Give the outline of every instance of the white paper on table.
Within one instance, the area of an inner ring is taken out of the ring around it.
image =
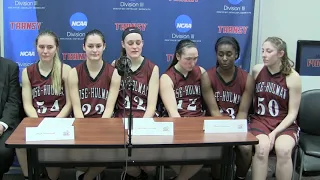
[[[46,127],[50,128],[57,127],[67,127],[72,126],[75,119],[76,118],[46,118],[48,117],[44,118],[38,126],[39,127]]]
[[[26,127],[26,141],[38,141],[57,140],[74,140],[74,127],[72,126],[68,126],[70,127],[60,127],[56,128],[44,127]]]
[[[133,118],[133,122],[132,127],[140,127],[153,125],[155,123],[153,118]],[[123,122],[125,126],[125,129],[128,129],[129,123],[128,118],[123,118]]]
[[[156,122],[152,124],[146,124],[143,126],[134,126],[132,131],[132,135],[140,135],[153,136],[151,135],[158,136],[170,136],[174,135],[174,129],[173,122]]]
[[[235,120],[204,120],[204,132],[207,133],[234,133],[243,132],[247,132],[247,120],[243,119],[237,119]]]

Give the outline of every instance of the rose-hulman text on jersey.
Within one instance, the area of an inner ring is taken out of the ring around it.
[[[137,81],[136,80],[132,80],[133,86],[133,91],[137,92],[145,96],[149,95],[148,94],[148,85],[145,84]],[[121,80],[121,87],[120,89],[122,90],[127,86],[126,81],[127,80]],[[126,89],[128,89],[127,87]]]
[[[86,99],[89,98],[103,99],[106,100],[108,96],[108,92],[110,92],[106,89],[102,88],[90,87],[92,88],[87,88],[79,89],[79,94],[80,100]]]
[[[256,84],[256,93],[265,92],[271,93],[277,96],[278,96],[283,99],[286,99],[287,95],[287,88],[285,88],[279,85],[272,82],[265,82],[263,81]]]
[[[54,85],[43,85],[43,87],[37,86],[32,88],[32,97],[33,99],[40,96],[53,96],[57,95],[60,96],[64,96],[63,88],[62,86],[61,90],[59,94],[56,94],[54,89],[53,86]]]
[[[215,92],[215,97],[217,102],[221,101],[224,102],[229,102],[235,104],[239,104],[241,99],[241,95],[228,91],[222,91],[222,93],[218,92]]]
[[[178,89],[175,89],[176,98],[180,98],[184,96],[195,95],[201,95],[201,89],[199,85],[185,85],[187,86],[176,88]]]

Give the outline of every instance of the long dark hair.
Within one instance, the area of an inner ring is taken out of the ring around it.
[[[240,46],[238,42],[234,37],[228,36],[224,36],[220,37],[216,42],[215,46],[215,50],[216,54],[218,51],[218,47],[221,45],[231,45],[234,49],[236,53],[237,54],[236,59],[238,59],[240,54]],[[216,62],[216,65],[218,68],[219,64],[218,59]]]
[[[168,70],[173,66],[177,64],[178,61],[177,57],[177,53],[180,57],[184,52],[185,48],[193,48],[191,47],[197,48],[196,45],[192,40],[188,39],[184,39],[184,40],[179,41],[177,45],[176,46],[175,52],[172,61],[167,70]]]

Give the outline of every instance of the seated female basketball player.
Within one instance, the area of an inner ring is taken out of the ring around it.
[[[120,90],[117,102],[117,105],[114,117],[128,117],[130,105],[132,103],[132,113],[134,118],[149,118],[154,117],[156,111],[159,88],[159,70],[158,66],[153,63],[148,59],[142,55],[143,39],[141,31],[138,28],[130,27],[125,29],[122,35],[122,42],[121,40],[122,47],[121,56],[126,56],[132,62],[131,69],[132,72],[131,77],[134,85],[133,89],[132,96],[133,101],[131,102],[129,100],[130,91],[126,84],[126,79],[122,77]],[[152,171],[156,168],[150,166],[136,167],[132,166],[127,168],[127,171],[125,177],[126,180],[133,179],[148,179],[147,173]],[[126,114],[123,114],[125,109]],[[115,65],[116,62],[112,63]],[[125,174],[123,172],[122,176]],[[123,94],[123,90],[125,91]]]
[[[235,38],[229,36],[225,36],[218,39],[215,45],[216,56],[217,60],[217,66],[210,69],[203,75],[201,80],[202,84],[201,85],[204,98],[205,101],[209,110],[209,114],[214,114],[217,109],[216,104],[217,104],[221,114],[227,116],[229,116],[233,119],[247,119],[249,109],[252,103],[252,98],[254,86],[254,81],[251,75],[250,75],[242,69],[235,66],[235,61],[239,58],[240,50],[239,44]],[[236,157],[237,172],[236,173],[237,179],[245,179],[248,170],[251,164],[251,158],[252,154],[250,152],[251,148],[246,146],[238,146],[236,149],[237,156]],[[212,173],[215,180],[220,178],[219,166],[215,165]]]
[[[36,63],[25,68],[22,73],[22,94],[24,111],[28,117],[58,117],[62,118],[70,116],[71,110],[71,102],[69,96],[67,80],[68,74],[71,69],[69,65],[61,63],[58,52],[59,46],[58,37],[52,31],[44,31],[40,33],[36,39],[36,47],[40,60]],[[26,179],[28,179],[28,173],[26,149],[16,149],[17,156],[23,173]],[[50,179],[55,180],[59,177],[60,168],[47,168],[48,174]]]
[[[74,116],[77,118],[109,118],[112,116],[114,109],[120,86],[120,77],[116,69],[102,59],[103,51],[105,50],[106,46],[105,40],[103,34],[98,30],[93,30],[86,33],[84,40],[83,49],[86,53],[88,59],[71,70],[69,74],[69,79],[70,93]],[[103,167],[94,167],[87,169],[85,173],[79,176],[79,180],[92,180],[106,168]]]
[[[161,76],[160,81],[160,95],[164,105],[169,117],[198,117],[203,115],[202,105],[201,86],[200,88],[201,80],[201,75],[206,71],[201,67],[196,65],[198,58],[198,51],[196,46],[194,42],[190,40],[182,40],[177,44],[173,60],[166,72]],[[177,176],[173,179],[180,180],[188,180],[198,172],[202,167],[202,165],[184,165],[186,166],[172,167],[177,174]],[[185,89],[187,85],[198,89],[189,94],[185,91],[178,90],[181,89]]]
[[[293,168],[291,156],[292,156],[292,150],[297,142],[298,127],[295,121],[298,113],[301,97],[301,82],[299,74],[292,68],[287,53],[287,45],[283,40],[277,37],[268,37],[263,44],[262,51],[263,64],[254,65],[253,74],[255,81],[255,90],[254,105],[255,113],[252,117],[249,125],[251,133],[255,135],[259,141],[259,144],[255,145],[255,153],[252,162],[252,179],[257,180],[265,180],[267,176],[268,166],[268,160],[269,152],[273,149],[275,149],[277,159],[276,170],[276,179],[283,180],[291,180]]]

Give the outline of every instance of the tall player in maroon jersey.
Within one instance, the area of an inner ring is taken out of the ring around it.
[[[202,103],[201,88],[201,75],[206,71],[201,67],[196,65],[198,57],[198,51],[196,46],[194,42],[190,40],[186,39],[187,40],[182,40],[177,44],[173,60],[166,72],[161,76],[160,81],[160,95],[164,105],[167,112],[170,117],[198,117],[203,115]],[[193,176],[201,169],[202,165],[184,165],[186,166],[172,167],[178,175],[174,178],[177,180],[188,180]]]
[[[103,61],[102,56],[106,46],[103,34],[98,30],[93,30],[86,33],[84,40],[83,49],[86,52],[87,60],[74,68],[70,71],[68,81],[69,79],[70,93],[74,115],[77,118],[109,118],[112,116],[114,109],[120,86],[120,77],[115,69],[109,64]],[[86,173],[79,176],[79,179],[91,180],[104,170],[104,167],[97,167],[93,168],[89,168]]]
[[[298,127],[295,122],[299,109],[301,97],[301,81],[299,75],[291,66],[287,53],[287,47],[285,42],[281,39],[277,37],[270,37],[265,40],[262,49],[262,55],[264,64],[255,65],[253,69],[253,74],[255,81],[255,90],[254,105],[255,113],[250,124],[250,130],[259,140],[259,144],[255,146],[255,154],[252,163],[252,179],[257,180],[265,180],[267,176],[268,162],[268,154],[274,147],[277,158],[276,173],[276,179],[289,180],[292,178],[292,173],[293,169],[291,156],[293,148],[297,142]]]
[[[159,70],[158,66],[153,63],[148,59],[141,55],[144,43],[141,31],[137,28],[133,27],[129,27],[123,31],[121,44],[122,44],[121,56],[125,56],[129,58],[132,64],[131,69],[133,73],[132,73],[131,77],[133,81],[133,86],[132,97],[133,101],[131,103],[129,100],[130,90],[126,86],[126,79],[122,78],[121,82],[121,86],[117,102],[117,109],[115,113],[115,117],[128,117],[130,105],[132,103],[132,113],[134,118],[150,118],[155,116],[159,89]],[[147,172],[153,171],[156,167],[144,167],[137,168],[139,167],[128,167],[125,179],[148,179]],[[125,108],[126,115],[123,114]]]
[[[217,114],[217,104],[221,114],[225,116],[229,116],[233,119],[247,119],[249,109],[252,102],[252,98],[254,86],[254,81],[251,75],[250,75],[242,69],[235,66],[235,61],[239,58],[240,50],[239,44],[235,38],[229,36],[225,36],[218,39],[215,45],[216,56],[217,58],[217,67],[213,67],[203,74],[201,81],[201,85],[203,96],[208,108],[210,114]],[[237,179],[245,179],[248,170],[251,164],[251,158],[252,154],[250,152],[251,148],[246,146],[240,146],[236,147],[237,157],[236,161],[237,169],[236,175]],[[217,167],[213,167],[213,176],[217,176],[218,180],[220,172],[214,170],[221,169]]]
[[[68,74],[71,68],[68,65],[61,63],[58,52],[59,42],[57,37],[52,31],[42,31],[36,39],[36,47],[40,60],[36,63],[25,68],[22,73],[22,90],[24,111],[28,117],[59,117],[63,118],[69,116],[71,112],[71,102],[69,97],[67,81]],[[26,151],[25,149],[16,149],[18,159],[26,180],[28,179],[28,175]],[[47,168],[50,179],[58,179],[60,168]]]

